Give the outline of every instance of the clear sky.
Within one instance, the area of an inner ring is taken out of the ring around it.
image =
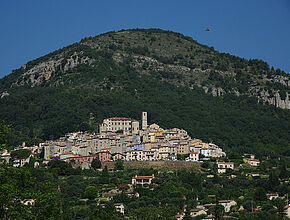
[[[2,0],[0,6],[0,78],[29,61],[75,42],[86,36],[94,36],[108,31],[132,28],[158,28],[178,32],[192,37],[200,43],[212,46],[219,51],[228,53],[249,59],[254,58],[263,59],[270,65],[290,73],[290,0],[156,0],[57,0],[49,0],[45,1],[35,0]],[[209,33],[204,30],[210,28]]]

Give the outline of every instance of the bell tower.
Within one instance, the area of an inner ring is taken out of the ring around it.
[[[145,130],[147,127],[147,112],[142,112],[142,130]]]

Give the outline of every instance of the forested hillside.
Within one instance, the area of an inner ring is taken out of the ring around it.
[[[259,60],[247,60],[226,54],[221,54],[214,50],[180,34],[161,30],[128,30],[117,32],[112,32],[98,36],[84,39],[80,42],[59,50],[26,64],[0,80],[0,118],[13,126],[13,132],[9,144],[16,145],[24,141],[30,144],[57,137],[71,131],[84,130],[96,131],[98,125],[104,117],[121,116],[140,119],[140,111],[148,111],[150,123],[156,122],[165,128],[179,127],[187,130],[191,136],[216,143],[227,150],[235,153],[242,152],[251,152],[261,155],[276,155],[283,154],[290,155],[289,144],[290,114],[288,109],[289,101],[289,75],[278,69],[270,68],[267,63]]]

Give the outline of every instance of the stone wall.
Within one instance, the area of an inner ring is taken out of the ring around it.
[[[133,169],[148,168],[160,169],[169,170],[176,170],[184,168],[195,168],[199,169],[200,167],[200,163],[198,162],[178,161],[129,161],[125,161],[124,163],[124,167],[127,168]],[[115,162],[102,162],[103,167],[107,165],[108,169],[114,169],[114,166]]]

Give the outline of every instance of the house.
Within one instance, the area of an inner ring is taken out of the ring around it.
[[[198,161],[199,159],[199,153],[197,152],[190,152],[189,155],[189,160],[192,161]]]
[[[174,216],[178,219],[176,220],[182,220],[184,218],[185,214],[184,212],[180,213],[178,213]]]
[[[210,207],[215,206],[217,205],[214,203],[208,203],[210,204],[205,204],[203,205],[203,209],[207,212],[208,211]]]
[[[201,215],[206,215],[207,213],[202,209],[193,209],[191,210],[190,211],[190,215],[191,217],[195,217]]]
[[[93,159],[98,158],[98,155],[88,155],[84,156],[77,156],[69,157],[65,158],[66,162],[72,162],[76,164],[81,164],[85,162],[90,163],[91,163]]]
[[[125,196],[126,195],[130,198],[135,198],[133,197],[138,198],[140,197],[138,196],[140,196],[138,192],[134,193],[135,192],[125,192]]]
[[[143,161],[152,161],[156,160],[156,153],[153,151],[143,151]]]
[[[98,159],[102,162],[106,161],[110,161],[111,159],[111,153],[108,151],[102,151],[97,153]]]
[[[260,162],[258,159],[254,159],[252,154],[251,157],[252,158],[243,158],[243,160],[244,162],[249,164],[250,165],[255,167],[259,166]]]
[[[123,160],[125,159],[125,155],[120,153],[117,153],[112,156],[113,161],[122,160]]]
[[[24,166],[25,163],[29,163],[30,157],[32,156],[27,157],[29,158],[23,159],[25,158],[19,159],[17,159],[17,158],[12,161],[13,168],[14,167],[20,167]]]
[[[143,153],[145,153],[141,150],[133,150],[131,151],[127,151],[126,154],[126,160],[129,161],[143,161]]]
[[[201,219],[202,220],[215,220],[214,216],[212,215],[207,215],[206,217]]]
[[[284,210],[285,208],[285,211],[286,217],[290,218],[290,205],[286,205],[288,206],[285,206]]]
[[[35,203],[35,199],[23,199],[25,200],[21,200],[20,203],[24,204],[22,205],[30,206],[34,204]]]
[[[121,203],[117,203],[115,204],[114,204],[116,211],[119,212],[124,215],[124,205]]]
[[[260,174],[258,173],[247,173],[246,176],[254,178],[259,178],[260,176]]]
[[[100,126],[100,132],[109,131],[117,132],[118,131],[130,132],[135,133],[137,134],[139,131],[139,122],[135,120],[129,118],[121,117],[114,117],[112,118],[108,118],[104,119],[102,124]]]
[[[142,186],[146,185],[150,185],[152,183],[152,179],[154,179],[154,174],[150,175],[152,176],[140,176],[134,175],[136,176],[132,177],[132,185],[142,185]]]
[[[11,158],[10,153],[6,152],[8,153],[2,153],[4,154],[0,155],[0,159],[4,159],[7,163],[9,162]]]
[[[200,154],[206,157],[210,157],[211,155],[211,150],[207,147],[202,147],[200,151]]]
[[[219,203],[220,205],[224,206],[225,212],[230,212],[231,207],[235,205],[237,205],[237,203],[233,200],[220,200]]]
[[[272,200],[280,197],[279,196],[277,193],[273,193],[271,194],[266,194],[266,195],[269,200]]]
[[[112,199],[120,193],[113,193],[107,192],[103,192],[102,194],[102,198],[106,199],[108,201],[114,200]]]
[[[71,152],[67,152],[60,154],[60,160],[65,160],[66,158],[76,156],[76,155]]]
[[[208,195],[208,198],[215,198],[217,196],[215,195]]]
[[[218,173],[226,173],[227,168],[228,169],[232,169],[233,171],[234,167],[234,163],[232,162],[217,162],[218,169]]]
[[[168,160],[176,161],[177,159],[176,155],[169,155],[168,158]]]

